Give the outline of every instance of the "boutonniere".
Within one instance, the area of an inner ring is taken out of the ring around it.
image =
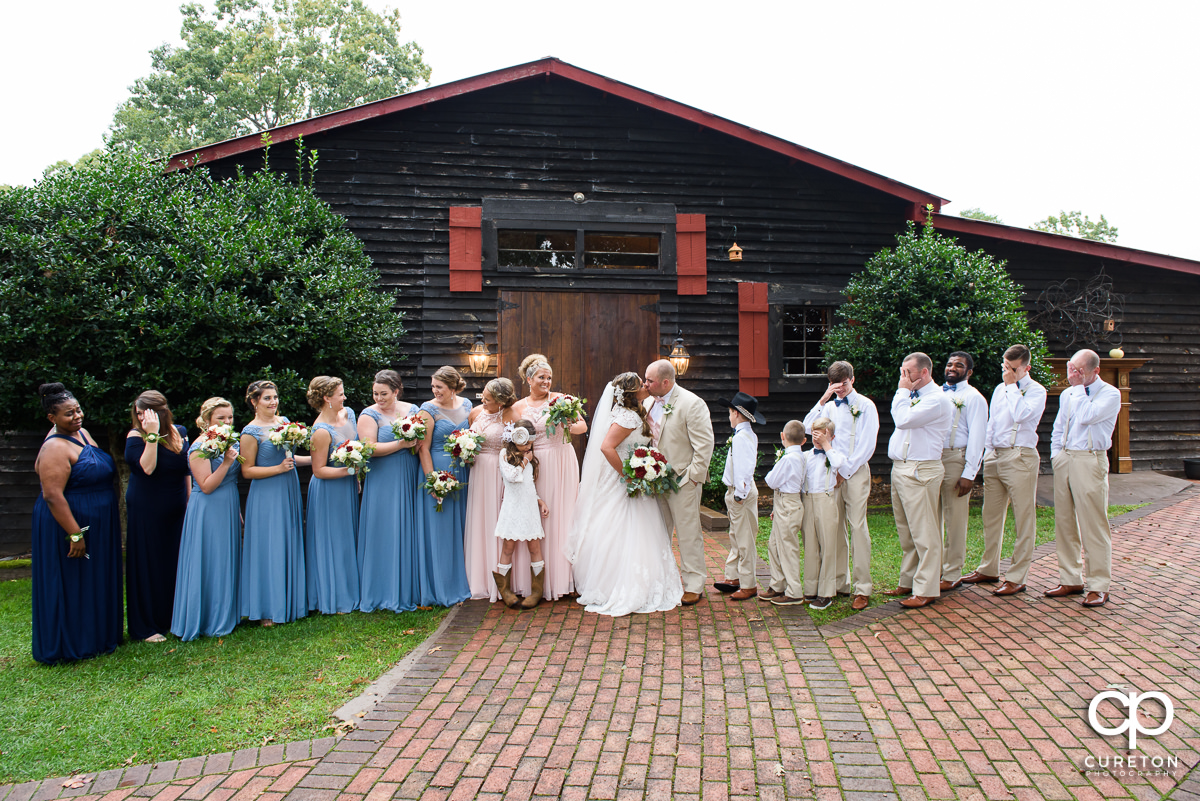
[[[664,416],[669,415],[675,410],[673,404],[667,403],[663,405],[663,412]]]
[[[779,446],[775,446],[775,459],[776,463],[782,460],[786,452],[784,448]]]
[[[850,412],[853,418],[857,419],[861,415],[862,411],[861,407],[857,405],[850,407]]]
[[[964,401],[961,399],[953,399],[952,402],[955,407],[961,411],[964,407]]]
[[[910,408],[915,406],[920,403],[921,398],[919,397],[910,400]]]

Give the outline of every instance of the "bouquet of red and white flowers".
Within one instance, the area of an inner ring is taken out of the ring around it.
[[[195,453],[195,458],[202,458],[211,460],[221,458],[232,447],[236,448],[238,441],[238,434],[232,425],[226,424],[215,424],[210,426],[201,436],[199,444]],[[237,460],[239,464],[245,464],[245,459],[239,453]]]
[[[455,430],[447,437],[443,447],[444,452],[452,454],[452,464],[456,463],[465,466],[472,466],[479,452],[480,447],[485,440],[485,435],[465,428]]]
[[[642,495],[659,496],[678,491],[680,487],[679,479],[663,454],[655,448],[647,446],[639,446],[631,449],[626,459],[622,462],[627,494],[632,497]]]
[[[584,405],[588,400],[564,394],[550,401],[545,413],[547,431],[551,436],[555,433],[557,427],[561,425],[564,429],[563,440],[566,444],[571,442],[570,426],[581,418],[584,414]]]
[[[289,453],[298,448],[311,449],[311,432],[305,424],[297,422],[289,422],[273,428],[268,434],[269,441],[274,445],[282,448]]]
[[[397,440],[414,441],[424,439],[426,432],[426,426],[417,413],[397,419],[392,423],[393,434]]]
[[[350,474],[362,479],[369,470],[368,462],[377,447],[374,443],[357,440],[347,440],[337,447],[332,453],[331,460],[334,464],[347,468]]]
[[[423,488],[434,495],[437,502],[436,511],[441,512],[443,503],[446,497],[462,488],[465,484],[457,479],[453,473],[446,471],[431,471],[427,476]]]

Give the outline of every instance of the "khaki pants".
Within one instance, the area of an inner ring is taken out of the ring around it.
[[[837,592],[870,595],[872,591],[871,568],[872,543],[867,523],[867,508],[871,485],[870,467],[865,464],[837,488],[838,517],[837,560]],[[850,583],[849,564],[852,555],[853,561],[853,584]]]
[[[804,591],[805,596],[834,597],[837,591],[837,565],[838,547],[845,539],[845,529],[838,526],[839,506],[836,490],[826,493],[806,493],[804,502],[805,506]]]
[[[1036,495],[1039,459],[1036,449],[1022,447],[996,449],[993,457],[984,463],[984,503],[982,513],[984,532],[984,554],[977,571],[987,576],[998,576],[1001,549],[1008,506],[1011,500],[1014,515],[1015,539],[1010,568],[1004,578],[1017,584],[1025,584],[1036,542]]]
[[[1111,531],[1107,517],[1108,495],[1108,461],[1106,453],[1098,451],[1062,451],[1053,459],[1056,545],[1062,585],[1084,585],[1081,546],[1086,553],[1087,592],[1108,592],[1110,587],[1112,554]]]
[[[965,464],[965,449],[943,449],[942,462],[945,472],[940,491],[940,519],[944,537],[941,580],[955,582],[961,578],[965,559],[965,548],[971,495],[959,497],[956,486]]]
[[[753,487],[749,495],[739,504],[734,498],[734,492],[731,486],[726,492],[725,501],[729,518],[729,530],[730,550],[725,567],[725,577],[730,580],[737,579],[741,588],[756,588],[756,568],[757,560],[756,541],[758,525],[758,492]]]
[[[940,597],[940,575],[942,560],[942,541],[938,523],[938,500],[944,469],[940,461],[894,460],[891,475],[891,495],[898,536],[903,551],[898,585],[911,588],[916,597]]]
[[[771,577],[770,589],[795,598],[801,597],[802,590],[799,538],[805,521],[806,509],[800,493],[783,493],[776,491],[774,495],[772,528],[768,545],[769,565]]]
[[[681,486],[678,492],[659,497],[659,506],[668,530],[674,528],[679,550],[681,578],[685,591],[702,594],[708,577],[704,549],[704,540],[699,513],[702,486],[694,481]]]

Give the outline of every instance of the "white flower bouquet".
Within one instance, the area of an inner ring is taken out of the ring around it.
[[[201,436],[200,441],[194,456],[210,460],[221,458],[232,447],[237,449],[238,435],[233,426],[228,424],[213,424]],[[245,459],[239,453],[237,460],[239,464],[245,464]]]
[[[631,449],[626,459],[622,462],[627,494],[632,497],[642,495],[659,496],[678,491],[680,487],[679,480],[663,454],[655,448],[643,446]]]
[[[464,466],[472,466],[485,439],[484,435],[466,428],[455,430],[448,435],[443,446],[443,451],[452,454],[452,462]]]
[[[565,394],[550,401],[545,413],[547,431],[551,436],[555,433],[558,426],[564,427],[563,440],[566,444],[571,442],[570,426],[581,418],[585,414],[584,405],[588,400]]]
[[[336,465],[347,468],[350,474],[362,479],[369,470],[368,463],[376,448],[374,443],[366,442],[355,439],[345,441],[334,450],[330,459]]]

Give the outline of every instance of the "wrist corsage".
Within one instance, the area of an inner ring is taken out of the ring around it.
[[[161,434],[155,433],[145,433],[141,435],[145,442],[151,444],[155,444],[165,439]]]
[[[77,532],[73,533],[67,535],[68,539],[73,543],[83,540],[85,533],[89,530],[90,526],[85,526]]]

